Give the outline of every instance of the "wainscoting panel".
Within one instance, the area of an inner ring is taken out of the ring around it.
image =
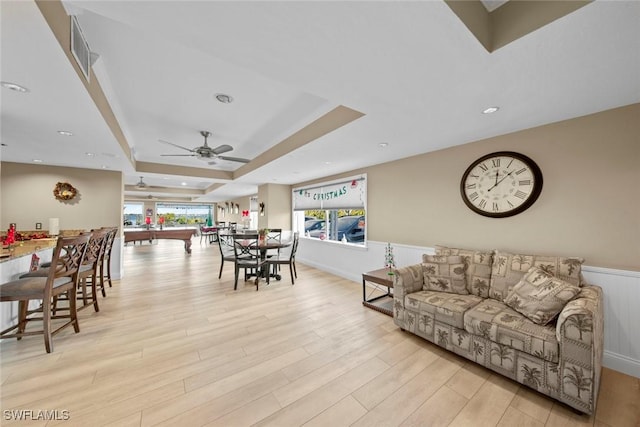
[[[605,320],[604,325],[605,333],[604,366],[626,374],[640,378],[640,272],[584,266],[583,272],[586,282],[601,286],[605,296],[604,306]],[[362,273],[368,271],[385,267],[385,252],[386,242],[367,241],[367,248],[356,245],[346,245],[301,237],[297,257],[297,261],[331,273],[361,283]],[[392,243],[396,266],[404,266],[419,263],[423,253],[434,254],[433,248],[396,244]]]

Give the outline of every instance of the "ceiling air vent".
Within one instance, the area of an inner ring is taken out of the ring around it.
[[[71,50],[73,55],[88,83],[90,74],[91,60],[91,53],[87,42],[83,34],[76,17],[71,15]]]

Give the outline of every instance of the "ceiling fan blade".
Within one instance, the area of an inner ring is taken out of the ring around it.
[[[233,147],[229,145],[225,144],[224,144],[212,149],[212,152],[217,155],[228,152],[233,150]]]
[[[158,141],[162,143],[168,144],[188,151],[193,152],[194,150],[178,145],[170,142],[159,139]]]
[[[160,154],[160,156],[186,156],[190,157],[197,156],[197,154]]]
[[[224,160],[232,161],[237,162],[245,163],[249,163],[251,161],[248,159],[240,158],[236,157],[218,156],[219,159]]]

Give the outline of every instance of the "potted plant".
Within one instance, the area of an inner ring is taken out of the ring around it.
[[[267,236],[270,230],[268,228],[258,229],[259,240],[259,244],[264,244],[266,240],[266,236]]]

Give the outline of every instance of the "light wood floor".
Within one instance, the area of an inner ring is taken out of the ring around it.
[[[88,309],[80,312],[80,334],[67,330],[54,338],[55,353],[45,354],[42,337],[29,337],[20,341],[4,340],[1,346],[2,425],[145,426],[157,425],[176,426],[363,426],[640,426],[640,380],[605,368],[596,417],[578,416],[567,407],[400,330],[389,317],[361,306],[361,285],[299,264],[297,283],[292,287],[286,269],[283,281],[262,287],[258,293],[249,282],[233,292],[233,265],[226,265],[221,281],[217,278],[219,259],[217,247],[194,240],[192,256],[185,255],[181,242],[165,241],[152,245],[124,247],[126,277],[109,290],[98,314]],[[68,411],[68,421],[15,422],[9,419],[12,409]]]

